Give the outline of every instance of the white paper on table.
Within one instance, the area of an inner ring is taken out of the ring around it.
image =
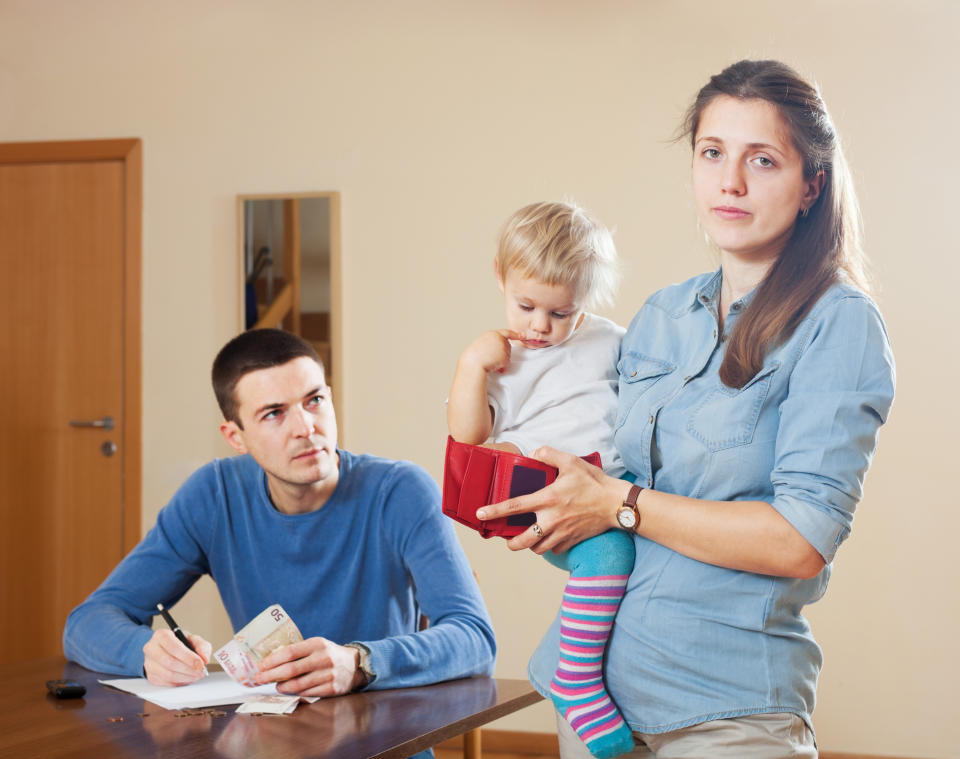
[[[98,682],[127,692],[167,709],[198,708],[241,703],[257,695],[277,695],[276,683],[252,687],[246,687],[234,681],[224,672],[213,672],[190,685],[171,687],[153,685],[143,678],[104,680]]]

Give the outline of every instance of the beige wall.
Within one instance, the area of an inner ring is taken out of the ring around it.
[[[953,385],[959,372],[953,308],[960,267],[954,234],[960,150],[955,143],[960,6],[952,0],[701,3],[690,0],[615,2],[386,2],[66,0],[0,0],[0,140],[27,140],[138,136],[144,140],[144,526],[192,469],[225,449],[206,373],[214,350],[237,329],[236,194],[339,189],[342,194],[345,356],[345,442],[351,449],[413,459],[439,478],[444,434],[443,402],[458,351],[476,332],[499,324],[500,307],[489,266],[496,229],[509,212],[528,201],[572,195],[614,227],[627,278],[613,317],[626,323],[649,291],[715,265],[697,235],[689,198],[686,148],[668,142],[683,106],[708,75],[741,56],[779,56],[818,78],[846,143],[860,192],[868,244],[883,291],[881,300],[898,360],[900,389],[851,539],[840,554],[830,592],[809,614],[826,656],[816,719],[821,748],[931,758],[956,754],[959,598],[955,553],[960,526],[954,483],[957,421]],[[521,678],[526,657],[556,608],[563,576],[532,555],[509,555],[502,545],[460,533],[494,616],[502,647],[497,675]],[[209,582],[190,596],[180,617],[218,642],[228,633]],[[552,712],[545,706],[500,724],[503,729],[551,730]]]

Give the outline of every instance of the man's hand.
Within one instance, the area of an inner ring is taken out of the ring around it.
[[[189,684],[203,676],[203,668],[209,660],[212,650],[211,644],[200,636],[186,634],[197,653],[193,653],[177,639],[172,631],[168,629],[154,631],[152,638],[143,646],[144,658],[144,670],[147,680],[154,685],[167,686],[177,686]]]
[[[260,671],[255,680],[258,685],[277,681],[277,690],[282,693],[321,697],[347,694],[364,683],[364,676],[359,667],[360,652],[356,648],[340,646],[322,637],[313,637],[278,649],[260,661]]]

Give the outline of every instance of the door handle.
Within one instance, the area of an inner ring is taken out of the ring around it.
[[[115,425],[114,420],[111,416],[105,416],[101,419],[93,420],[72,420],[69,422],[69,426],[74,427],[84,427],[97,428],[107,430],[113,430]]]

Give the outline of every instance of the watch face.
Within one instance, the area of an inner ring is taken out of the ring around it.
[[[617,517],[619,524],[626,529],[631,529],[635,527],[637,520],[635,511],[629,507],[625,506],[618,510]]]

